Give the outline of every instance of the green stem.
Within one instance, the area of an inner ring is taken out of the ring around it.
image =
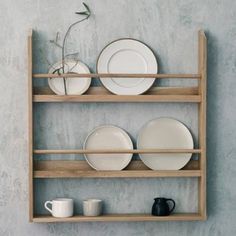
[[[91,14],[87,15],[84,19],[77,21],[69,26],[68,30],[67,31],[63,40],[62,51],[62,72],[64,75],[65,71],[65,47],[68,36],[72,28],[76,25],[88,19],[90,15]],[[67,95],[66,79],[67,78],[63,77],[64,86],[65,90],[65,95]]]

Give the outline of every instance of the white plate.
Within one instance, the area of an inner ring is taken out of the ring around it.
[[[67,94],[70,95],[80,95],[87,91],[89,87],[91,82],[91,78],[66,78],[66,82]],[[90,73],[89,68],[83,63],[79,61],[71,60],[65,60],[65,73],[69,73],[67,72],[80,74],[83,73]],[[59,95],[65,95],[65,91],[63,78],[49,78],[48,81],[49,86],[53,91],[54,92]],[[49,69],[49,73],[51,74],[55,73],[55,70],[63,66],[61,61],[56,63]]]
[[[123,130],[117,127],[113,126],[100,126],[93,130],[88,136],[85,141],[84,145],[84,149],[133,149],[133,145],[131,140],[127,133]],[[132,158],[132,154],[84,154],[86,160],[91,167],[97,170],[122,170],[128,165]]]
[[[103,49],[99,56],[97,63],[97,73],[129,73],[158,73],[158,68],[157,61],[151,49],[144,44],[136,40],[132,39],[121,39],[111,43]],[[122,95],[136,95],[141,94],[148,90],[153,84],[156,78],[100,78],[103,85],[110,91],[115,94]]]
[[[168,149],[193,149],[193,139],[191,134],[187,127],[180,122],[176,120],[169,118],[160,118],[151,121],[146,124],[140,131],[138,137],[137,145],[139,149],[151,148]],[[145,165],[154,170],[178,170],[184,167],[188,163],[191,158],[192,154],[188,153],[182,154],[140,154],[141,159]]]

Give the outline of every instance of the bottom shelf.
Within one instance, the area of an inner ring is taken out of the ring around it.
[[[177,214],[178,213],[168,216],[154,216],[147,214],[118,214],[104,215],[95,217],[81,216],[81,215],[68,218],[57,218],[50,216],[44,215],[40,215],[36,216],[33,218],[33,222],[40,223],[44,223],[65,222],[121,222],[130,221],[128,222],[134,221],[132,222],[139,221],[196,221],[205,220],[205,217],[204,217],[197,213],[181,213]]]

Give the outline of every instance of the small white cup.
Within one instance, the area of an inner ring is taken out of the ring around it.
[[[47,210],[53,215],[51,216],[58,217],[69,217],[73,216],[73,199],[67,198],[58,198],[51,201],[46,201],[44,205]],[[48,206],[48,204],[50,204],[52,205],[51,210]]]
[[[88,199],[83,201],[83,215],[86,216],[98,216],[102,214],[102,200],[98,199]]]

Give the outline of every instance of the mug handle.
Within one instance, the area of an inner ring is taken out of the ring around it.
[[[51,209],[46,205],[51,204],[52,206],[52,201],[46,201],[44,205],[44,206],[52,215],[52,209]]]
[[[169,212],[170,213],[172,213],[175,208],[175,201],[172,199],[166,199],[166,201],[171,201],[173,203],[173,207],[172,208]]]

